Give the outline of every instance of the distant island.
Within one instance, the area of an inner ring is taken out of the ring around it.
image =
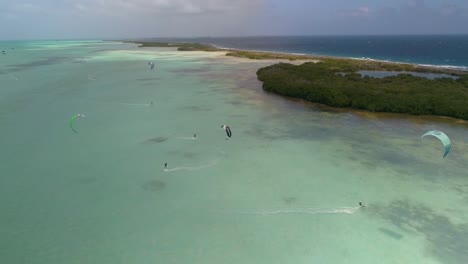
[[[178,51],[219,51],[219,49],[213,46],[205,44],[195,43],[180,43],[158,42],[150,42],[144,41],[140,42],[132,41],[125,41],[127,42],[139,44],[139,47],[165,47],[169,48],[170,47],[177,48]]]
[[[285,96],[297,98],[334,107],[360,109],[375,112],[381,112],[400,113],[416,115],[434,115],[451,117],[468,120],[468,72],[450,69],[422,66],[411,64],[386,62],[371,60],[350,59],[322,56],[299,55],[282,53],[219,49],[211,45],[191,43],[138,42],[141,47],[176,47],[181,51],[225,51],[227,56],[255,59],[277,59],[294,61],[301,60],[315,62],[306,62],[301,65],[295,65],[287,63],[280,63],[257,70],[257,78],[263,82],[264,90]]]

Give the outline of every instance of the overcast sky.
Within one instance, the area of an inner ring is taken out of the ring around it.
[[[228,36],[284,35],[321,35],[418,34],[468,34],[468,0],[126,0],[0,0],[0,39],[118,38],[155,37]]]

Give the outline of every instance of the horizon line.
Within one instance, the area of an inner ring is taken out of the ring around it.
[[[162,36],[121,37],[115,37],[93,38],[35,38],[13,39],[4,39],[0,40],[0,42],[23,41],[100,41],[105,41],[134,40],[157,39],[193,39],[210,38],[214,39],[231,38],[263,38],[286,37],[388,37],[411,36],[468,36],[468,33],[437,33],[433,34],[419,33],[411,33],[406,34],[402,33],[403,34],[315,34],[273,35],[243,35],[221,36]]]

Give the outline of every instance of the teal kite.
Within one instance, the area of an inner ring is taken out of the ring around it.
[[[78,132],[74,129],[73,125],[75,120],[78,118],[82,117],[86,117],[85,115],[81,114],[77,114],[73,116],[70,121],[70,127],[74,132],[78,134]]]
[[[433,136],[437,138],[441,141],[444,146],[444,153],[443,158],[445,158],[449,153],[451,149],[452,143],[451,145],[451,141],[449,138],[446,134],[442,132],[437,130],[433,130],[428,132],[423,135],[422,136],[423,139],[426,136]]]

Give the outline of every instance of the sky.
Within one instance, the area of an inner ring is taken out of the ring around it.
[[[162,37],[241,36],[278,35],[377,35],[400,34],[468,34],[468,0],[285,0],[64,0],[0,0],[0,39],[6,40],[21,39],[96,39]]]

